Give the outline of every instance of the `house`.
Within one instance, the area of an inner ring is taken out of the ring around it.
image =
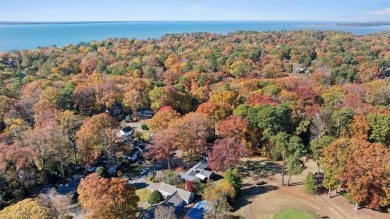
[[[186,203],[184,204],[189,204],[192,200],[194,198],[194,194],[193,193],[176,187],[162,182],[159,187],[158,189],[164,197],[165,198],[171,198],[169,197],[176,193],[177,193],[177,195]]]
[[[183,209],[185,203],[183,199],[180,196],[177,191],[176,191],[165,200],[163,201],[162,205],[169,206],[173,206],[175,210],[173,211],[176,213],[180,213]]]
[[[135,147],[131,152],[129,156],[131,161],[136,161],[144,152],[144,150],[143,150],[139,147]]]
[[[211,177],[212,173],[211,171],[207,170],[207,167],[208,165],[206,161],[201,161],[191,168],[185,173],[180,173],[180,177],[183,179],[193,182],[197,181],[201,181],[204,182]]]
[[[121,138],[125,138],[126,139],[130,137],[134,134],[134,130],[130,127],[128,126],[122,129],[117,133],[117,137]]]

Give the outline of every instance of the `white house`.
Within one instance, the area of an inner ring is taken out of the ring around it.
[[[198,163],[187,171],[186,173],[180,173],[180,177],[186,180],[194,182],[197,181],[205,181],[211,177],[212,173],[211,171],[207,170],[206,169],[208,165],[207,162],[200,162]]]
[[[130,127],[128,126],[124,128],[118,131],[120,132],[117,133],[117,137],[122,138],[127,138],[131,137],[134,133],[134,130]]]

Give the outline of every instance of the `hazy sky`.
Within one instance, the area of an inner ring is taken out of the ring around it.
[[[390,0],[195,0],[191,1],[187,0],[0,0],[0,21],[134,21],[199,20],[317,20],[322,21],[326,20],[339,21],[359,21],[390,20]]]

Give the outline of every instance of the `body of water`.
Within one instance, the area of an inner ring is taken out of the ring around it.
[[[387,30],[390,30],[390,26],[357,27],[343,26],[337,26],[336,23],[324,22],[291,22],[241,21],[223,21],[219,22],[118,22],[84,23],[54,23],[32,24],[0,24],[0,51],[4,51],[30,49],[34,49],[41,46],[48,46],[55,45],[59,47],[69,44],[76,44],[93,40],[99,41],[108,38],[136,38],[140,39],[157,38],[163,35],[171,33],[202,32],[218,33],[224,34],[241,30],[262,31],[297,30],[330,30],[350,32],[360,35],[374,33]]]

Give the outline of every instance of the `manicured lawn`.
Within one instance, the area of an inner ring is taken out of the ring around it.
[[[149,197],[151,193],[149,189],[145,188],[141,189],[135,191],[137,192],[135,192],[138,197],[139,195],[140,201],[139,200],[138,205],[142,204],[142,203],[146,202]]]
[[[304,212],[303,212],[299,210],[293,209],[288,209],[290,210],[286,210],[279,213],[273,218],[276,219],[312,219],[312,217]]]

